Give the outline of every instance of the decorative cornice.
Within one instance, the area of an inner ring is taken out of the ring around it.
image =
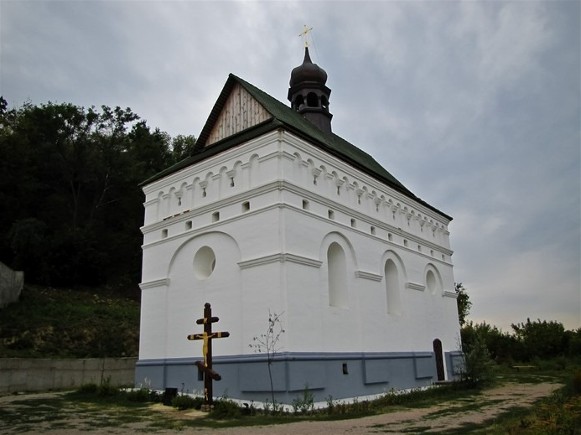
[[[423,291],[424,291],[426,287],[424,285],[417,283],[411,282],[407,282],[405,285],[406,288],[414,290]]]
[[[318,268],[322,267],[322,261],[310,258],[287,253],[288,254],[283,254],[283,262],[286,261],[302,265]]]
[[[439,245],[427,239],[406,231],[371,215],[340,203],[288,181],[281,181],[281,188],[287,190],[324,205],[342,213],[353,217],[359,220],[397,235],[401,237],[442,253],[450,257],[453,255],[453,251],[441,245]],[[294,208],[298,211],[302,211],[297,207],[290,204],[285,204],[285,207]],[[364,231],[354,229],[350,227],[353,230],[358,231],[362,234],[369,235]],[[308,212],[312,217],[318,217],[314,213]],[[420,254],[428,258],[432,258],[426,254]],[[414,250],[401,246],[402,249],[407,249],[412,251]],[[328,220],[323,215],[322,220]],[[431,260],[437,261],[436,258]]]
[[[162,190],[185,178],[191,177],[193,178],[198,174],[204,173],[210,171],[214,167],[220,165],[223,161],[235,160],[259,148],[275,144],[278,139],[280,133],[273,131],[253,139],[242,142],[243,146],[237,146],[224,151],[218,154],[191,165],[182,168],[164,177],[143,185],[142,189],[146,195],[153,193],[157,190]],[[278,150],[273,153],[278,155]]]
[[[356,270],[354,275],[358,278],[366,279],[374,281],[379,282],[383,279],[382,275],[380,275],[370,272],[368,272],[360,270]]]
[[[440,252],[451,257],[453,251],[395,227],[390,224],[331,200],[314,192],[305,189],[292,183],[278,180],[256,187],[251,190],[228,197],[199,207],[193,210],[187,210],[158,222],[141,227],[142,234],[146,234],[166,228],[170,225],[188,220],[232,204],[238,203],[245,200],[251,200],[256,196],[278,190],[287,190],[310,200],[334,209],[364,222],[392,233],[410,241]],[[327,217],[300,208],[292,204],[286,203],[274,203],[266,207],[258,208],[246,213],[234,216],[187,231],[176,234],[166,238],[146,243],[143,247],[150,247],[187,236],[191,237],[197,234],[239,219],[245,219],[252,215],[270,210],[274,208],[290,208],[298,212],[319,220],[327,222]],[[378,237],[360,229],[353,228],[345,224],[335,222],[335,224],[351,231],[355,231],[364,236],[369,237],[425,257],[431,261],[446,264],[450,263],[431,256],[426,253],[418,252],[411,248]],[[288,257],[283,260],[271,260],[274,261],[294,261]],[[315,267],[320,267],[319,263],[314,264],[306,264]],[[283,254],[289,256],[294,254]]]
[[[447,297],[455,299],[457,299],[458,296],[456,292],[455,291],[445,290],[444,291],[442,295],[443,297]]]
[[[447,225],[449,222],[446,216],[443,216],[416,200],[407,196],[388,185],[363,172],[358,170],[354,174],[354,168],[342,160],[323,151],[318,149],[308,142],[289,131],[283,131],[283,140],[289,144],[317,159],[328,162],[340,171],[348,174],[350,178],[359,180],[363,185],[367,185],[372,190],[387,194],[395,200],[409,205],[421,213],[439,221],[443,218]]]
[[[251,199],[256,196],[278,190],[282,190],[283,186],[281,181],[273,181],[244,192],[240,193],[197,207],[192,210],[186,210],[167,217],[162,220],[145,225],[140,228],[143,234],[162,229],[167,227],[167,225],[177,223],[226,207],[230,205],[239,203],[245,200]],[[274,204],[275,207],[280,204]]]
[[[281,263],[290,262],[310,267],[321,268],[322,262],[318,260],[293,254],[285,253],[286,254],[278,253],[239,262],[238,261],[239,268],[244,269],[260,266],[272,263],[279,262]]]
[[[142,291],[145,290],[153,288],[157,288],[167,286],[165,287],[169,286],[170,281],[169,278],[163,278],[161,279],[145,282],[140,283],[139,286]]]

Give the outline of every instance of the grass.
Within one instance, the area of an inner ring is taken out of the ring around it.
[[[397,410],[423,408],[439,405],[438,409],[415,421],[411,422],[396,430],[401,433],[417,433],[432,426],[429,422],[437,423],[440,417],[451,417],[477,411],[483,407],[495,405],[499,400],[481,397],[482,390],[453,384],[432,389],[413,391],[407,395],[391,393],[375,401],[361,401],[349,405],[331,401],[333,408],[300,414],[289,413],[267,414],[255,410],[254,415],[245,415],[228,400],[218,402],[216,408],[223,408],[220,413],[204,414],[195,418],[189,415],[192,409],[183,411],[169,408],[164,412],[152,408],[152,401],[160,401],[160,396],[153,395],[145,390],[131,393],[106,386],[85,386],[74,392],[58,393],[48,399],[17,399],[10,402],[10,406],[0,406],[0,432],[9,428],[12,433],[34,430],[57,429],[125,428],[129,431],[154,432],[162,430],[179,430],[189,428],[218,428],[281,424],[302,421],[327,421],[388,413]],[[568,380],[567,384],[551,396],[542,400],[527,408],[513,407],[482,423],[467,423],[457,428],[446,428],[446,434],[484,433],[489,434],[521,434],[525,435],[557,433],[581,433],[581,375],[578,368],[569,370],[565,373],[538,372],[534,373],[512,373],[509,369],[500,373],[500,382],[536,383],[549,380],[554,382]],[[387,424],[377,424],[370,427],[377,433],[391,433],[396,429]]]
[[[543,434],[581,434],[581,389],[574,386],[570,379],[566,384],[552,395],[537,402],[533,407],[525,408],[514,408],[505,413],[495,420],[491,422],[486,434],[520,434],[524,435]]]
[[[462,400],[452,403],[450,406],[440,410],[429,413],[426,418],[429,419],[434,419],[439,417],[446,416],[473,411],[477,411],[483,407],[493,405],[503,401],[498,399],[494,400],[468,400],[462,399]]]
[[[26,285],[23,290],[19,302],[0,309],[0,358],[28,358],[32,357],[53,358],[119,357],[137,355],[139,335],[139,317],[140,307],[138,302],[122,297],[107,289],[57,289]]]
[[[256,410],[247,416],[229,401],[218,402],[217,412],[197,418],[188,417],[188,411],[161,412],[151,409],[151,403],[157,400],[148,390],[124,393],[105,384],[100,386],[86,386],[75,392],[57,394],[48,399],[37,400],[27,399],[10,401],[10,406],[0,406],[0,434],[7,428],[12,433],[28,431],[40,431],[44,428],[58,429],[75,428],[86,430],[97,427],[111,427],[136,428],[140,431],[177,430],[190,427],[209,428],[279,424],[301,421],[327,421],[382,414],[404,409],[426,408],[445,403],[446,407],[429,413],[422,421],[415,421],[411,432],[421,432],[424,423],[444,417],[473,412],[486,405],[494,405],[494,400],[483,401],[480,397],[482,387],[452,384],[428,390],[415,390],[405,395],[390,393],[375,401],[363,401],[347,404],[329,399],[329,409],[316,411],[311,408],[308,396],[297,402],[297,409],[304,412],[267,414]],[[139,326],[139,302],[118,296],[107,290],[81,290],[57,289],[25,286],[19,303],[0,309],[0,357],[74,357],[129,356],[137,354]],[[530,369],[517,371],[507,366],[497,368],[495,375],[497,383],[527,383],[556,382],[568,385],[551,396],[528,408],[513,407],[483,424],[468,424],[445,433],[539,434],[546,433],[581,433],[581,362],[561,357],[546,361],[534,360]],[[377,425],[376,431],[390,433],[389,425]]]

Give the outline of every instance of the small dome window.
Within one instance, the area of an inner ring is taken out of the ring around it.
[[[302,95],[298,95],[295,99],[294,104],[294,109],[297,110],[301,109],[301,105],[302,107],[304,104],[304,99]]]
[[[307,95],[307,106],[310,107],[318,107],[319,105],[319,100],[317,96],[314,92],[312,92]]]

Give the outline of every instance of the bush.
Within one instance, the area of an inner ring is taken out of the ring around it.
[[[126,391],[125,395],[128,401],[132,402],[143,403],[151,402],[156,403],[161,401],[160,395],[156,391],[150,390],[146,388],[142,388],[136,389]]]
[[[242,414],[240,407],[233,401],[226,398],[222,398],[214,403],[214,407],[211,412],[211,416],[218,419],[231,419],[240,418]]]
[[[110,397],[115,396],[119,393],[119,389],[111,384],[110,377],[107,377],[107,378],[103,380],[99,386],[97,388],[97,395],[103,397]]]
[[[537,358],[533,358],[530,362],[538,369],[542,371],[559,371],[566,370],[568,366],[570,361],[566,357],[562,356],[557,356],[557,357],[545,359]]]
[[[200,397],[193,397],[186,395],[179,395],[175,397],[171,401],[172,406],[180,410],[191,409],[200,409],[203,402],[203,399]]]
[[[574,395],[581,395],[581,368],[580,370],[576,370],[573,375],[571,381],[571,390]]]
[[[356,397],[350,405],[349,406],[351,415],[352,414],[353,414],[357,416],[362,415],[368,415],[371,411],[372,405],[370,401],[366,400],[361,401],[361,403]]]
[[[578,330],[572,331],[566,331],[569,335],[568,340],[568,355],[571,357],[575,357],[579,358],[581,354],[581,328],[576,329]]]
[[[522,351],[522,344],[513,336],[500,330],[496,327],[483,322],[479,324],[474,324],[473,322],[469,322],[461,328],[461,338],[463,350],[465,353],[473,347],[475,340],[479,337],[483,340],[488,350],[491,359],[498,363],[511,363],[515,359],[521,359]]]
[[[477,334],[474,338],[474,340],[469,348],[464,350],[465,362],[465,370],[463,374],[463,380],[472,384],[482,384],[492,381],[495,365],[491,358],[486,345],[482,337]]]
[[[302,397],[298,397],[292,400],[292,405],[295,413],[299,413],[304,414],[311,413],[314,409],[314,397],[312,393],[308,388],[308,386],[305,386]]]
[[[94,394],[96,393],[98,388],[97,384],[93,383],[88,383],[90,384],[84,384],[79,387],[77,391],[78,393],[87,394]]]
[[[545,359],[563,355],[565,354],[568,346],[567,339],[563,325],[561,323],[553,321],[543,321],[539,320],[532,322],[528,318],[526,323],[514,324],[511,325],[517,339],[522,345],[523,354],[522,359],[526,361],[530,361],[535,358]]]

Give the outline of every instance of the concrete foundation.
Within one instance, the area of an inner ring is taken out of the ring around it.
[[[134,378],[136,358],[77,359],[34,359],[12,358],[10,359],[0,359],[0,394],[25,391],[43,391],[69,389],[76,388],[84,384],[94,383],[99,384],[108,378],[112,386],[132,385]]]
[[[0,261],[0,308],[15,302],[19,299],[24,283],[24,275],[22,271],[14,271],[2,263]]]

